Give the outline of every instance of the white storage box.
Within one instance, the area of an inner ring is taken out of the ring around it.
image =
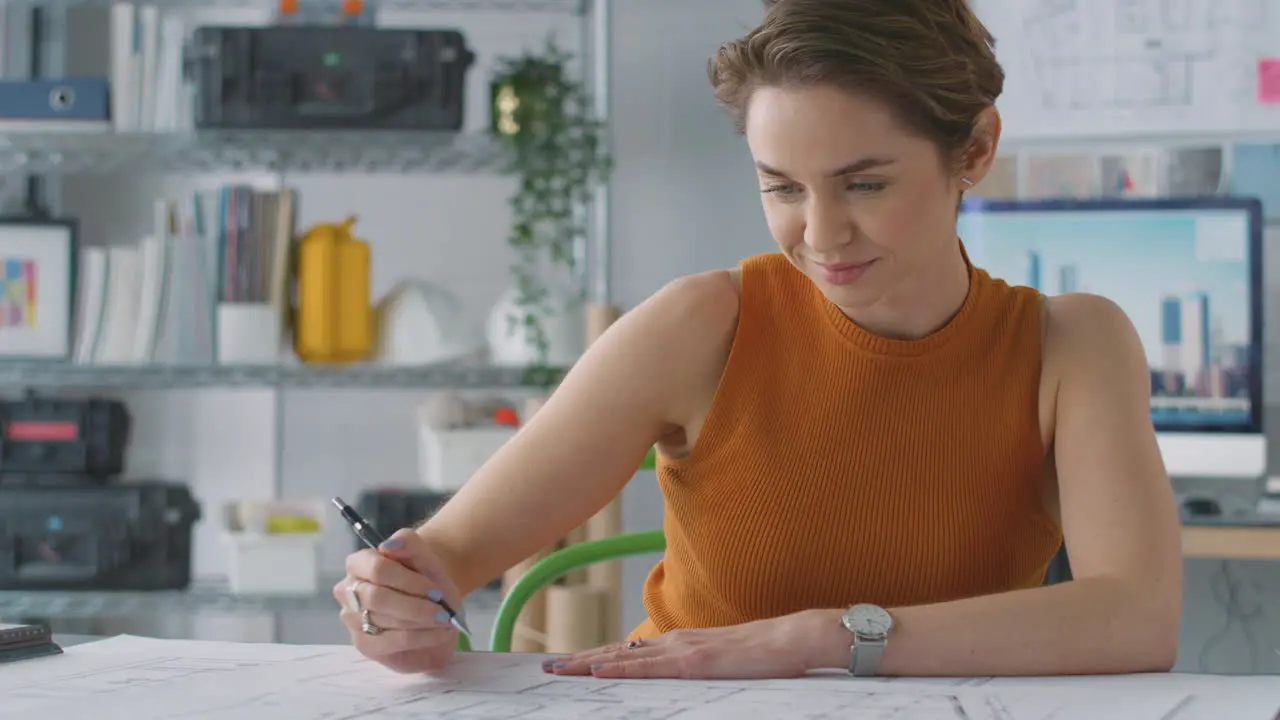
[[[437,429],[420,424],[419,459],[420,474],[426,487],[436,491],[452,493],[456,491],[506,442],[514,436],[518,429],[509,427],[491,427],[448,429]]]
[[[225,524],[222,537],[228,556],[228,577],[231,593],[241,595],[315,595],[319,590],[320,543],[323,537],[324,522],[323,503],[262,502],[258,503],[230,503],[225,508]],[[314,520],[317,530],[309,532],[268,532],[272,516],[306,517]]]

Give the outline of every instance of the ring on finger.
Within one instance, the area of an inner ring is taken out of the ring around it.
[[[363,611],[357,592],[357,588],[364,581],[356,580],[349,584],[346,589],[346,595],[347,605],[350,610],[355,613],[362,613]]]
[[[628,640],[625,644],[624,648],[627,650],[634,650],[643,647],[643,643],[642,639],[636,639]]]
[[[381,634],[384,629],[372,622],[370,610],[363,610],[361,614],[362,624],[361,631],[367,635],[374,636]]]

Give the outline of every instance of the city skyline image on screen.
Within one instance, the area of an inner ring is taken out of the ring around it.
[[[1107,297],[1121,307],[1134,325],[1146,353],[1150,376],[1152,420],[1159,426],[1232,427],[1247,425],[1251,416],[1252,358],[1251,263],[1247,216],[1232,210],[1047,211],[965,212],[960,215],[959,233],[973,263],[1008,283],[1036,288],[1048,296],[1082,291]]]

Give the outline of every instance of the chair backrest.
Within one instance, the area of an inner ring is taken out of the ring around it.
[[[513,585],[500,604],[494,624],[490,646],[493,652],[510,652],[515,624],[525,604],[544,586],[569,572],[588,565],[630,556],[662,552],[666,549],[665,535],[661,529],[623,534],[603,539],[572,544],[555,552],[538,562]]]
[[[555,552],[534,565],[510,590],[501,603],[493,627],[490,649],[495,652],[510,652],[515,625],[522,609],[535,593],[551,582],[569,572],[590,564],[636,555],[662,552],[666,550],[665,535],[660,529],[620,535],[604,539],[573,544]],[[1045,585],[1072,579],[1064,546],[1055,558]],[[471,645],[465,636],[459,635],[458,650],[471,651]]]

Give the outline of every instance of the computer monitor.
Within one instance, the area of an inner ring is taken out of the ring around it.
[[[973,264],[1011,284],[1035,287],[1047,295],[1085,291],[1110,298],[1128,314],[1145,349],[1150,369],[1151,415],[1164,461],[1170,476],[1259,479],[1266,473],[1266,444],[1263,432],[1262,355],[1262,215],[1260,202],[1250,198],[1108,200],[996,201],[977,198],[963,202],[957,229]]]

